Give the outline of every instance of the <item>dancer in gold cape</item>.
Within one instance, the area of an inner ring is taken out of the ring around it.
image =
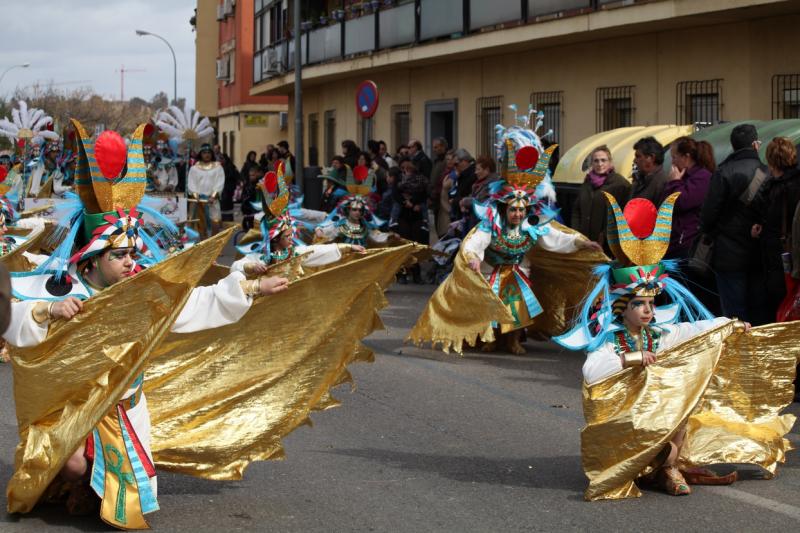
[[[9,512],[29,512],[53,481],[71,483],[67,505],[74,511],[87,511],[96,500],[90,490],[100,498],[100,516],[108,523],[125,530],[148,527],[143,515],[158,509],[155,472],[150,447],[150,420],[143,388],[143,366],[148,355],[168,331],[188,333],[235,323],[250,309],[254,296],[286,290],[288,281],[280,277],[246,281],[244,274],[234,272],[209,287],[194,287],[226,241],[227,234],[157,265],[164,258],[152,237],[145,232],[139,212],[148,209],[139,204],[146,184],[141,142],[144,124],[137,129],[128,149],[120,136],[108,130],[92,140],[78,122],[73,121],[80,136],[80,153],[76,183],[80,198],[75,198],[72,210],[64,219],[67,236],[51,257],[32,272],[12,274],[12,294],[21,301],[13,305],[11,324],[3,336],[11,345],[22,348],[12,353],[18,418],[21,441],[17,451],[15,471],[8,489]],[[155,265],[138,275],[142,265]]]
[[[759,465],[772,475],[791,447],[785,436],[794,424],[794,416],[779,414],[792,401],[794,370],[800,350],[800,325],[793,323],[775,324],[750,330],[750,325],[725,318],[714,318],[688,290],[667,274],[678,265],[662,259],[668,248],[673,207],[679,192],[668,197],[659,209],[646,199],[631,200],[622,212],[612,196],[605,194],[610,205],[607,241],[618,261],[596,269],[600,280],[586,299],[576,327],[554,340],[571,349],[589,351],[584,367],[584,413],[587,424],[581,433],[583,466],[590,483],[585,493],[586,500],[627,498],[640,496],[639,484],[654,484],[673,496],[691,494],[691,484],[729,484],[736,480],[736,472],[723,476],[703,467],[717,463],[747,463]],[[658,308],[655,299],[667,300]]]
[[[464,341],[473,347],[478,337],[485,342],[484,351],[495,350],[497,334],[501,334],[512,354],[525,354],[520,335],[525,328],[550,335],[562,332],[571,316],[571,309],[583,298],[591,267],[605,258],[599,245],[551,221],[556,215],[543,196],[551,185],[546,177],[554,145],[545,151],[535,131],[516,126],[505,128],[498,126],[498,153],[502,179],[490,184],[490,201],[485,205],[474,205],[481,223],[463,240],[451,275],[440,285],[409,335],[409,340],[419,344],[426,341],[440,344],[446,352],[452,347],[460,354]]]

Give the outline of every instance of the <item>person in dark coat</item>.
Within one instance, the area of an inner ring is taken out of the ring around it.
[[[454,156],[454,163],[457,176],[457,185],[456,194],[451,203],[451,220],[456,220],[461,217],[459,204],[462,198],[471,197],[472,191],[472,187],[477,178],[475,171],[475,161],[467,150],[462,148],[456,150]]]
[[[610,251],[605,240],[607,220],[607,200],[602,192],[607,192],[613,196],[622,209],[629,199],[631,185],[624,177],[614,171],[613,161],[609,148],[604,145],[594,149],[591,154],[591,168],[580,188],[572,212],[572,228],[578,231],[591,240],[602,244],[608,255]]]
[[[751,230],[751,236],[758,241],[763,275],[760,279],[762,284],[752,293],[758,297],[752,304],[755,322],[761,324],[769,323],[775,321],[777,308],[786,295],[785,266],[791,274],[791,264],[784,265],[783,254],[788,254],[787,260],[791,262],[792,226],[794,214],[800,201],[800,171],[797,167],[797,154],[794,145],[787,137],[777,137],[768,144],[766,153],[769,175],[753,201],[753,209],[756,221]]]
[[[260,199],[258,185],[258,181],[263,175],[257,164],[249,167],[248,177],[244,184],[242,192],[241,211],[243,216],[242,227],[246,231],[254,227],[254,217],[258,209],[253,203],[260,204]]]
[[[484,203],[490,198],[489,185],[498,179],[496,172],[496,165],[494,159],[486,156],[479,156],[475,163],[475,171],[476,179],[472,187],[471,195],[477,202]]]
[[[431,178],[432,168],[433,165],[429,157],[424,153],[422,145],[419,140],[411,140],[408,145],[409,153],[410,158],[418,169],[418,173],[425,177],[429,182]]]
[[[723,315],[754,323],[750,315],[748,301],[752,296],[754,285],[751,281],[760,278],[760,266],[752,259],[758,256],[758,249],[751,235],[751,229],[756,220],[750,205],[760,185],[766,177],[767,170],[760,160],[757,149],[760,145],[756,128],[750,124],[741,124],[732,130],[730,141],[734,152],[721,163],[712,177],[707,199],[701,211],[700,230],[704,237],[713,244],[711,267],[715,274]]]
[[[664,169],[664,147],[654,137],[650,136],[641,139],[634,144],[634,162],[637,169],[633,176],[631,194],[631,198],[644,198],[657,205],[662,197],[662,193],[669,176],[669,169]]]
[[[349,166],[351,169],[356,167],[358,162],[358,157],[362,150],[357,146],[355,142],[351,140],[344,140],[341,144],[342,152],[342,156],[345,164]]]
[[[222,165],[225,176],[225,180],[222,192],[220,198],[220,205],[222,221],[234,221],[233,213],[234,205],[234,194],[237,186],[241,180],[241,175],[237,170],[230,157],[226,154],[222,154],[223,160]],[[261,169],[256,164],[254,168]],[[249,176],[249,169],[248,172],[245,176]],[[249,168],[253,168],[252,164]],[[255,154],[255,152],[250,153]]]

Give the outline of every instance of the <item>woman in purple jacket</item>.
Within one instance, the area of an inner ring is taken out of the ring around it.
[[[672,166],[669,178],[663,191],[663,199],[676,192],[681,192],[675,205],[670,245],[666,255],[667,258],[682,259],[689,257],[699,230],[700,211],[708,193],[712,174],[716,168],[712,146],[706,141],[699,141],[683,136],[674,141],[671,146]]]

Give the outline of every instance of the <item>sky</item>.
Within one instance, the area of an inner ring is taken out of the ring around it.
[[[118,100],[120,96],[120,69],[141,69],[145,71],[125,73],[124,96],[126,100],[136,96],[149,100],[161,90],[173,99],[173,59],[166,44],[153,36],[137,36],[134,30],[139,29],[158,34],[166,39],[174,49],[177,60],[177,96],[186,98],[189,107],[194,107],[195,85],[195,35],[189,22],[194,13],[197,0],[0,0],[0,12],[3,18],[2,49],[0,56],[0,74],[13,65],[31,63],[29,68],[12,68],[0,82],[0,96],[10,96],[15,90],[38,82],[45,85],[52,81],[57,89],[72,89],[89,86],[98,94]]]

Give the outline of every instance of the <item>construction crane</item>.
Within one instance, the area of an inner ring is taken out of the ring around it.
[[[139,72],[146,72],[146,69],[126,69],[123,64],[118,71],[120,74],[120,101],[124,103],[124,81],[126,73]]]

